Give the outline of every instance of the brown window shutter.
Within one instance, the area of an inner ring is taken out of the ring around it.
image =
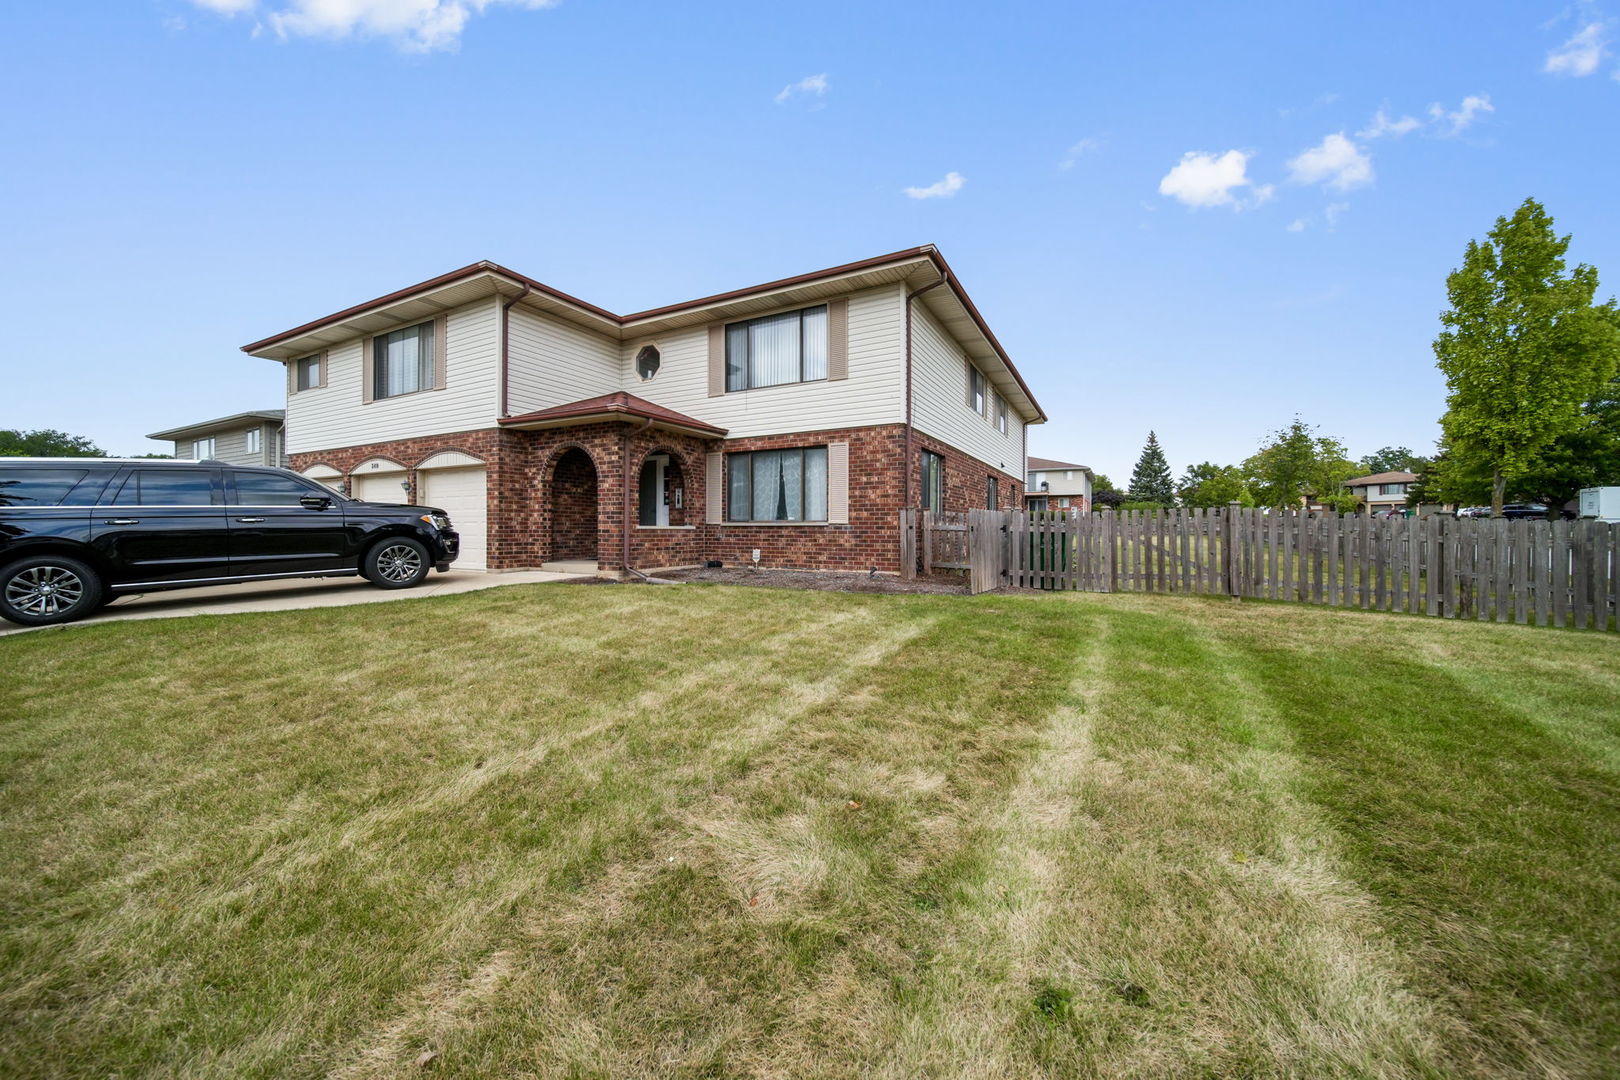
[[[290,360],[285,363],[287,380],[286,385],[286,395],[290,398],[296,391],[296,372],[297,360]]]
[[[374,399],[374,357],[373,340],[369,335],[361,339],[361,357],[362,399],[363,403],[371,403]]]
[[[718,323],[708,326],[708,397],[724,396],[726,388],[725,328],[723,324]]]
[[[329,366],[328,360],[329,356],[329,350],[322,350],[319,354],[319,367],[320,377],[317,385],[323,388],[327,386]]]
[[[828,302],[827,376],[828,380],[843,380],[848,378],[848,299],[839,299]]]
[[[446,315],[440,315],[434,321],[434,345],[435,349],[433,389],[446,389],[447,355],[447,325],[448,319]]]
[[[827,479],[828,484],[827,503],[828,523],[833,524],[849,524],[849,444],[845,442],[835,442],[828,445],[828,458]]]
[[[705,503],[705,524],[720,524],[722,520],[722,503],[724,483],[723,470],[723,455],[719,453],[706,453],[705,458],[706,480]]]

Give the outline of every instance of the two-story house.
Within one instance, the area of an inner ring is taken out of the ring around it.
[[[1025,493],[1026,508],[1034,511],[1061,510],[1075,510],[1083,513],[1091,511],[1094,479],[1094,472],[1089,466],[1038,457],[1029,457]]]
[[[173,442],[175,458],[198,460],[214,459],[242,465],[285,465],[287,461],[283,446],[284,411],[277,409],[245,412],[149,434],[147,438]]]
[[[1027,425],[1045,421],[1041,408],[943,257],[930,245],[625,316],[615,314],[493,263],[479,262],[251,343],[243,351],[286,365],[288,449],[294,468],[364,498],[441,505],[464,535],[463,566],[503,569],[587,561],[606,571],[724,562],[805,568],[899,569],[898,511],[904,507],[1020,507]]]
[[[1367,512],[1405,507],[1410,486],[1418,480],[1418,475],[1405,471],[1389,471],[1358,477],[1345,481],[1345,487],[1361,500],[1362,509]]]

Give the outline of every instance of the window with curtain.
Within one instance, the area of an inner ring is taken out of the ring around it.
[[[827,307],[824,305],[727,325],[725,331],[727,392],[791,383],[823,380],[827,378]]]
[[[1004,398],[997,394],[995,401],[995,407],[996,425],[999,432],[1004,435],[1008,433],[1009,426],[1008,417],[1008,405]]]
[[[827,448],[823,446],[734,454],[727,455],[728,520],[735,522],[787,521],[824,522],[827,518]]]
[[[435,351],[434,324],[430,321],[373,338],[374,397],[378,399],[426,390],[433,387],[433,367]]]
[[[986,496],[986,508],[992,510],[997,510],[999,505],[998,498],[998,480],[993,476],[987,477]]]
[[[978,414],[982,416],[986,415],[986,388],[984,376],[975,368],[970,368],[970,407]]]
[[[926,510],[939,511],[944,509],[944,458],[936,453],[925,450],[921,452],[920,468],[922,508]]]

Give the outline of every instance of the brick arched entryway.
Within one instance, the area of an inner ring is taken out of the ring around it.
[[[598,561],[598,502],[599,484],[597,470],[589,454],[578,446],[565,449],[554,461],[547,486],[551,520],[550,561]]]

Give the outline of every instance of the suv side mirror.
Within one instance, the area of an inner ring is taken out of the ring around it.
[[[316,510],[324,510],[332,507],[332,498],[316,494],[308,494],[300,498],[300,505],[307,509]]]

